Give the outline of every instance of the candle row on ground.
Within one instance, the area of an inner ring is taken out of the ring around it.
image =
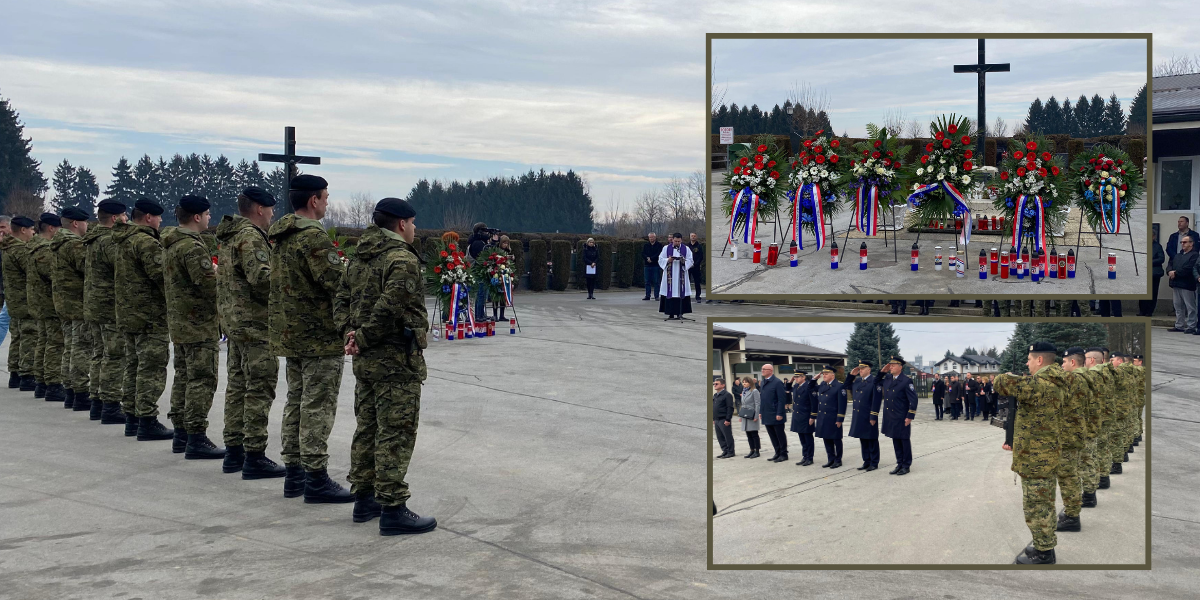
[[[449,322],[444,322],[441,329],[435,327],[433,331],[435,339],[439,337],[439,332],[443,332],[440,337],[447,341],[458,339],[482,338],[496,335],[496,321],[477,322],[472,325],[464,322],[459,322],[456,327]],[[509,319],[510,334],[516,334],[516,318]]]

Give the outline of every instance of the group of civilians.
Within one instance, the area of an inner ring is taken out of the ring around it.
[[[978,417],[985,422],[998,413],[999,394],[993,388],[993,376],[983,375],[977,377],[969,372],[961,375],[957,373],[949,373],[945,378],[940,374],[935,374],[933,383],[931,387],[933,404],[935,409],[935,420],[944,420],[945,411],[949,411],[952,420],[957,420],[961,417],[965,420],[974,420]]]
[[[1169,286],[1172,290],[1174,308],[1176,317],[1175,326],[1167,331],[1200,334],[1197,330],[1197,284],[1200,279],[1200,267],[1196,258],[1200,255],[1200,234],[1190,228],[1190,219],[1182,215],[1177,222],[1178,230],[1170,235],[1165,251],[1166,259],[1165,275],[1169,278]],[[1156,235],[1153,246],[1154,259],[1153,280],[1154,301],[1156,304],[1158,285],[1164,273],[1163,262],[1163,248],[1160,246]]]

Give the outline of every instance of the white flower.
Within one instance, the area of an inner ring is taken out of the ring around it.
[[[939,157],[939,162],[944,164],[946,161],[944,157],[940,158]]]
[[[919,176],[924,174],[924,168],[918,168],[916,172],[917,175]]]
[[[950,166],[949,170],[951,174],[956,174],[957,172],[957,167],[953,165],[951,166]]]
[[[962,183],[965,184],[969,184],[971,180],[969,176],[964,175],[962,178]]]
[[[876,167],[875,171],[876,173],[881,175],[884,173],[884,169],[881,167]]]
[[[939,180],[943,180],[945,177],[944,173],[940,173],[939,172],[938,177]]]

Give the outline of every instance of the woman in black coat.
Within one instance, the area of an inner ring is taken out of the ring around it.
[[[594,292],[597,278],[598,268],[598,263],[600,258],[598,249],[593,238],[588,238],[585,246],[583,250],[583,259],[585,267],[585,276],[588,293],[587,299],[594,299]],[[587,273],[590,269],[591,273]]]
[[[816,417],[816,391],[817,380],[804,374],[797,374],[793,381],[791,395],[793,416],[790,431],[797,433],[802,447],[802,460],[795,464],[802,466],[808,466],[814,464],[814,426],[810,424],[810,419]]]

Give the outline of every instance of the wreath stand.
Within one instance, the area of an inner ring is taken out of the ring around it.
[[[1137,264],[1136,255],[1136,247],[1132,235],[1132,228],[1128,226],[1125,234],[1117,233],[1104,233],[1093,229],[1091,233],[1096,236],[1100,246],[1099,253],[1099,258],[1104,258],[1103,235],[1116,236],[1128,236],[1131,246],[1131,254],[1135,270],[1135,275],[1140,275]],[[1077,244],[1075,248],[1076,255],[1080,256],[1080,249],[1082,234],[1082,225],[1085,217],[1081,213],[1079,228],[1077,234]],[[1129,221],[1125,221],[1127,225]]]
[[[827,230],[833,232],[833,216],[827,213],[823,215],[823,221],[825,218],[828,225]],[[792,211],[786,231],[791,231],[795,218],[795,212]],[[836,234],[833,234],[832,241],[836,244]],[[841,255],[845,253],[845,249],[843,246]],[[841,260],[841,256],[839,256],[839,263]],[[782,254],[782,246],[780,250]]]
[[[780,229],[780,221],[778,217],[778,205],[773,216],[766,216],[759,221],[760,224],[773,224],[772,230],[776,239],[782,239],[784,231]],[[734,218],[734,222],[731,229],[736,231],[738,224],[743,222],[742,214],[738,213]],[[728,248],[731,239],[727,237],[725,244],[721,252],[722,257]],[[750,244],[754,243],[755,239],[751,239]]]
[[[895,230],[896,221],[894,205],[889,202],[889,211],[891,215],[892,246],[894,251],[894,259],[898,264],[898,244],[896,240],[896,228]],[[852,213],[844,238],[843,248],[847,247],[849,234],[851,230],[855,228],[854,218]],[[882,219],[881,225],[885,227],[883,236],[886,249],[888,246],[887,237],[888,227],[887,219]]]

